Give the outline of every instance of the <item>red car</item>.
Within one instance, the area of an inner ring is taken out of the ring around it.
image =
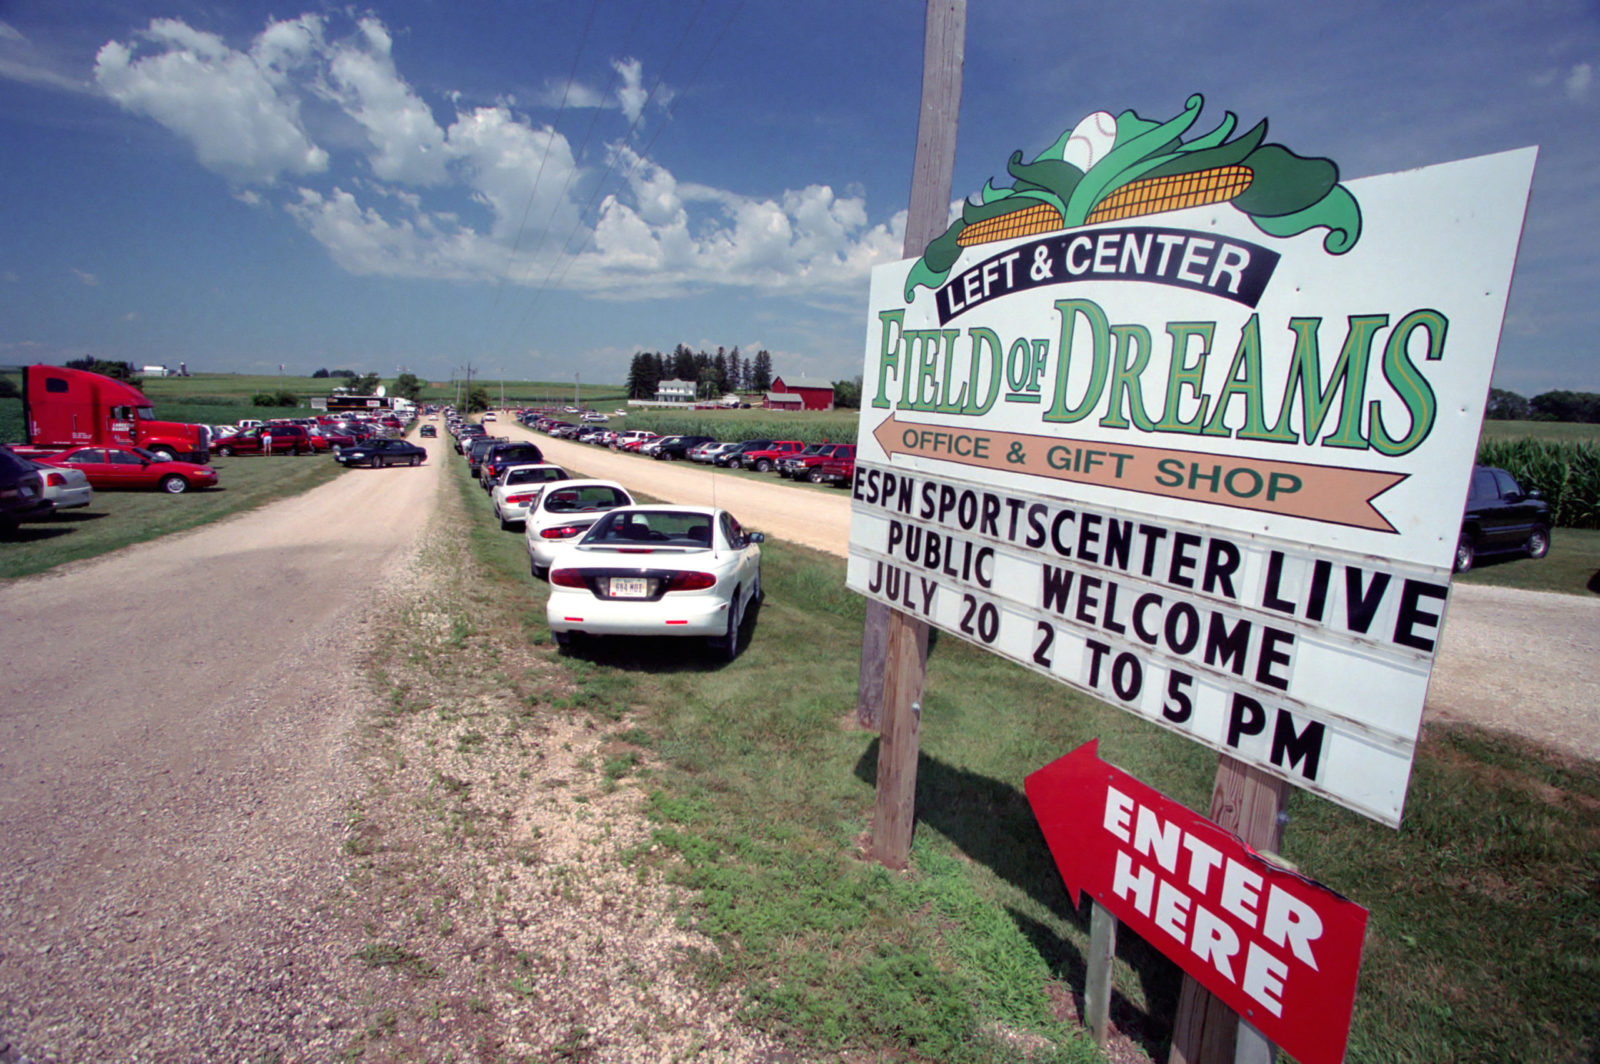
[[[36,459],[43,464],[77,469],[84,472],[94,490],[137,489],[158,489],[174,495],[193,489],[214,487],[219,479],[212,467],[181,461],[169,461],[144,449],[120,446],[87,446],[69,449]]]
[[[235,454],[262,454],[264,449],[264,437],[271,436],[271,454],[314,454],[319,448],[304,427],[297,425],[273,425],[249,429],[230,436],[222,437],[215,442],[213,452],[221,457],[229,457]]]

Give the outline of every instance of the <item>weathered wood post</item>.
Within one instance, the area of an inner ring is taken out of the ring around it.
[[[876,806],[869,855],[889,867],[904,867],[908,859],[913,825],[921,700],[926,671],[928,624],[869,600],[864,628],[857,713],[861,725],[880,729]],[[964,53],[965,0],[927,0],[923,81],[914,171],[902,254],[914,258],[947,227]]]
[[[1187,974],[1182,985],[1168,1064],[1269,1064],[1275,1054],[1274,1047],[1252,1029],[1241,1039],[1241,1018]],[[1284,809],[1291,784],[1226,755],[1221,754],[1208,816],[1262,854],[1279,852],[1285,821]]]

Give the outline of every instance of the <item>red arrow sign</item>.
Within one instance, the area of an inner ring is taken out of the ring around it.
[[[1229,832],[1098,758],[1096,740],[1026,777],[1026,793],[1075,904],[1084,891],[1302,1064],[1340,1064],[1346,1046],[1367,916],[1366,910],[1323,886],[1264,859]]]

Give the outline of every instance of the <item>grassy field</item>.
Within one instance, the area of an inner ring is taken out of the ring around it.
[[[1458,582],[1574,594],[1600,594],[1600,530],[1559,528],[1552,533],[1550,553],[1543,559],[1535,560],[1519,554],[1479,556],[1472,571],[1453,577]]]
[[[1482,438],[1489,440],[1512,440],[1523,439],[1546,440],[1556,442],[1600,442],[1600,424],[1565,423],[1536,421],[1506,421],[1488,420],[1483,423]]]
[[[1052,1002],[1082,1000],[1088,910],[1071,906],[1021,790],[1024,776],[1091,738],[1100,738],[1102,756],[1192,808],[1205,808],[1216,763],[1215,754],[947,637],[934,639],[924,704],[917,802],[919,821],[910,872],[894,876],[856,856],[873,802],[877,740],[844,725],[853,708],[863,603],[843,587],[843,562],[777,541],[764,548],[764,603],[748,650],[723,668],[671,641],[610,641],[560,659],[577,691],[565,704],[603,716],[627,708],[646,722],[640,738],[666,766],[651,779],[657,845],[683,863],[639,855],[696,892],[683,917],[721,943],[720,953],[700,959],[702,979],[743,989],[747,1015],[808,1045],[862,1059],[976,1061],[1021,1060],[1014,1046],[997,1045],[992,1031],[1019,1031],[1046,1040],[1040,1059],[1082,1059],[1081,1037],[1054,1016]],[[1600,1047],[1600,765],[1569,763],[1471,729],[1429,729],[1422,736],[1403,828],[1383,828],[1302,792],[1291,798],[1285,852],[1302,870],[1371,909],[1348,1061],[1591,1061]],[[496,533],[485,501],[460,474],[488,604],[481,620],[515,645],[546,644],[543,585],[529,580],[519,537]],[[1126,935],[1119,943],[1114,1021],[1156,1059],[1164,1059],[1179,982],[1172,964]]]
[[[176,496],[157,491],[97,491],[90,507],[61,512],[45,522],[24,524],[14,535],[0,539],[0,580],[40,573],[63,563],[95,557],[117,549],[195,527],[311,489],[339,475],[342,470],[331,458],[309,456],[301,458],[237,458],[213,462],[219,474],[219,487],[206,491],[192,491]]]

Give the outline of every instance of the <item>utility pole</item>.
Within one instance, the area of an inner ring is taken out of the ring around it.
[[[864,627],[857,714],[861,722],[880,729],[876,802],[869,853],[872,858],[891,868],[903,868],[907,863],[912,836],[922,697],[925,680],[929,629],[926,623],[869,599]],[[947,227],[964,60],[965,0],[927,0],[923,79],[914,169],[903,250],[904,258],[916,257]]]

